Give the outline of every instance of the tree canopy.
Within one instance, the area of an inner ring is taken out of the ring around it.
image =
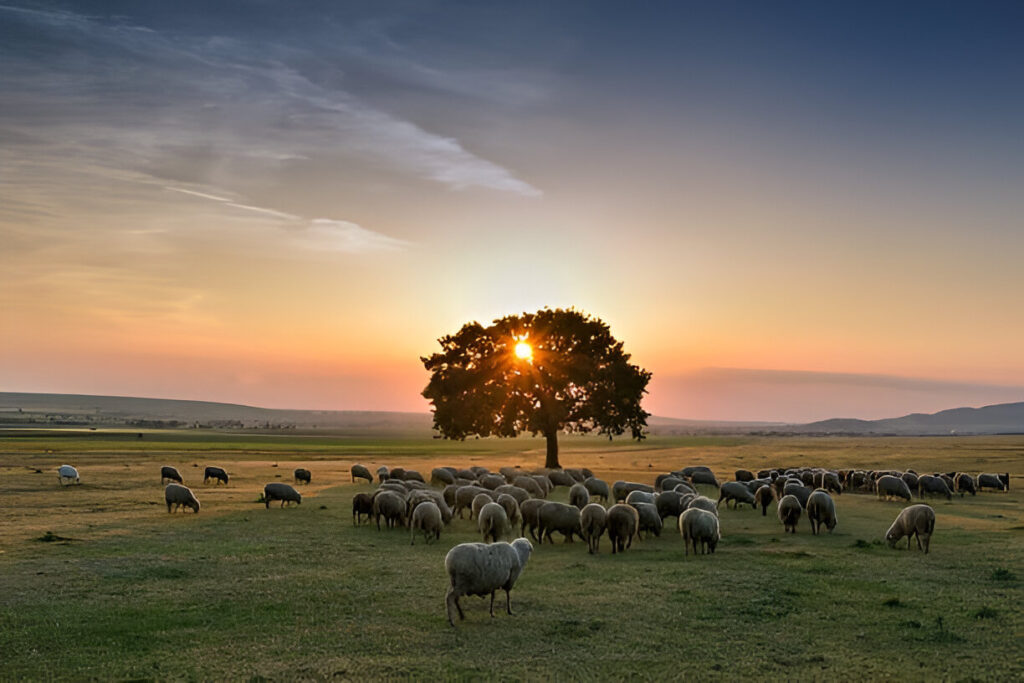
[[[559,468],[557,432],[596,432],[612,437],[629,431],[632,437],[641,440],[648,415],[639,404],[652,374],[629,362],[630,358],[604,322],[578,311],[546,308],[535,313],[507,316],[486,327],[475,321],[466,324],[456,333],[439,339],[442,351],[421,359],[432,378],[422,393],[434,406],[434,426],[445,438],[464,439],[469,435],[512,437],[524,432],[547,437],[546,467]]]

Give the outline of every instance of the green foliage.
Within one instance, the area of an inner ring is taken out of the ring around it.
[[[1005,568],[998,568],[992,571],[991,577],[993,580],[1000,581],[1016,581],[1017,577],[1015,573]]]

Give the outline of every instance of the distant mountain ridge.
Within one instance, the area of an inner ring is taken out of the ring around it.
[[[913,413],[902,417],[873,420],[835,418],[792,427],[789,431],[804,433],[892,434],[905,435],[986,434],[1024,433],[1024,402],[991,405],[978,408],[963,407],[945,410],[932,414]]]

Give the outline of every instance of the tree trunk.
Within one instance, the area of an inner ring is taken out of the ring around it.
[[[561,469],[558,458],[558,450],[557,431],[550,431],[545,434],[547,450],[546,456],[545,467],[549,469]]]

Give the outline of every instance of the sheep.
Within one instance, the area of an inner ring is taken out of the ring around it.
[[[714,474],[709,471],[697,470],[692,473],[689,478],[692,485],[700,484],[709,485],[719,488],[719,483]]]
[[[362,517],[365,513],[368,522],[373,513],[373,495],[366,493],[357,493],[353,498],[352,506],[353,520],[353,526],[362,522]]]
[[[416,482],[425,484],[425,480],[420,472],[413,470],[404,470],[402,474],[401,479],[406,482]]]
[[[644,491],[636,490],[630,492],[625,499],[625,504],[632,505],[638,503],[643,503],[654,504],[656,500],[655,494],[646,492]]]
[[[539,510],[547,501],[541,498],[534,498],[523,502],[520,506],[521,528],[520,535],[524,536],[528,525],[532,539],[539,542],[536,532],[539,525]]]
[[[630,548],[633,538],[637,534],[639,527],[639,514],[635,508],[624,504],[616,504],[608,509],[606,526],[612,547],[612,555]]]
[[[588,544],[588,553],[595,554],[599,552],[599,547],[600,539],[604,532],[607,524],[607,512],[603,506],[597,503],[588,503],[581,511],[581,534],[583,538]]]
[[[695,554],[698,554],[698,542],[701,547],[701,554],[714,553],[721,536],[718,518],[709,512],[698,508],[692,508],[685,511],[678,519],[678,527],[684,543],[684,553],[688,556],[691,545]]]
[[[546,491],[542,489],[538,482],[528,475],[519,475],[512,480],[512,485],[528,492],[528,494],[536,498],[542,498],[546,497]]]
[[[545,475],[536,475],[531,475],[531,477],[538,485],[543,492],[541,496],[545,498],[550,494],[554,487],[550,479]]]
[[[381,465],[377,470],[377,474],[379,481],[381,484],[388,480],[390,476],[389,470],[387,466]]]
[[[753,479],[742,483],[751,494],[755,494],[759,488],[766,485],[770,486],[771,480],[767,478],[762,479]]]
[[[658,513],[656,506],[650,503],[637,502],[630,505],[637,510],[639,519],[638,534],[638,539],[640,532],[645,532],[648,539],[652,533],[659,538],[663,527],[662,519]]]
[[[673,487],[672,491],[683,494],[691,494],[695,496],[699,494],[694,487],[689,484],[685,482],[681,482]]]
[[[838,495],[841,495],[842,491],[842,485],[837,472],[826,471],[823,476],[821,488],[822,488],[829,492],[834,492]]]
[[[168,483],[165,489],[165,499],[168,513],[172,513],[172,505],[175,511],[182,507],[186,507],[191,508],[197,515],[200,510],[200,504],[190,489],[182,485],[174,483]]]
[[[483,506],[489,503],[495,502],[495,498],[488,493],[479,493],[474,496],[471,506],[470,520],[479,518],[479,513]]]
[[[450,485],[455,483],[455,474],[444,468],[433,468],[431,472],[431,483],[435,485]]]
[[[311,473],[308,469],[302,468],[296,468],[293,473],[295,483],[302,483],[309,484],[311,481]]]
[[[394,479],[403,480],[405,473],[405,469],[401,467],[393,467],[389,472],[389,479]]]
[[[802,513],[803,507],[795,495],[785,495],[778,501],[777,512],[779,520],[784,524],[784,532],[791,532],[795,534],[798,521]]]
[[[983,491],[986,488],[991,488],[995,490],[1002,491],[1006,490],[1007,487],[1001,479],[1001,475],[990,473],[980,473],[977,478],[977,487],[979,491]],[[1009,478],[1007,473],[1006,477],[1007,483]]]
[[[483,476],[490,473],[489,469],[483,466],[475,465],[469,468],[469,471],[473,472],[474,478],[478,479]]]
[[[570,487],[577,483],[575,479],[564,471],[554,470],[547,473],[547,475],[553,486],[559,486]]]
[[[762,515],[766,516],[768,507],[774,498],[771,486],[767,485],[762,485],[754,495],[756,503],[762,507]]]
[[[445,525],[449,524],[452,519],[452,514],[451,510],[440,493],[435,490],[426,489],[428,490],[416,490],[411,492],[407,498],[407,512],[411,518],[411,514],[420,503],[429,501],[434,503],[438,508],[441,515],[442,521]]]
[[[502,493],[497,496],[496,503],[502,506],[505,511],[511,525],[514,525],[520,521],[519,502],[511,495]]]
[[[706,466],[688,466],[676,472],[677,475],[685,479],[687,479],[691,477],[693,473],[698,472],[712,473],[711,469]]]
[[[670,516],[679,516],[685,509],[682,505],[683,494],[675,491],[665,491],[658,496],[655,503],[659,515],[663,520]]]
[[[952,493],[945,480],[937,476],[927,475],[921,475],[918,480],[918,496],[923,497],[925,493],[945,496],[947,500],[951,500]]]
[[[901,478],[890,475],[884,475],[874,480],[875,491],[879,498],[884,496],[887,500],[891,497],[897,497],[902,498],[908,501],[912,500],[910,489],[907,485]]]
[[[521,469],[517,467],[506,466],[499,468],[499,472],[506,480],[506,482],[512,482],[515,478],[521,474]]]
[[[409,526],[411,539],[410,545],[414,545],[415,536],[418,530],[423,532],[425,542],[429,544],[432,536],[436,541],[440,539],[443,523],[441,511],[433,501],[422,501],[413,510]]]
[[[976,483],[973,477],[969,474],[965,472],[961,472],[956,475],[955,480],[956,488],[961,494],[962,497],[965,492],[970,492],[972,496],[976,495],[977,491]]]
[[[1010,476],[1008,472],[1000,474],[997,475],[998,479],[1002,482],[1006,491],[1010,491]]]
[[[61,486],[70,484],[72,481],[77,484],[80,484],[80,477],[76,468],[70,465],[61,465],[58,470],[58,479]],[[67,484],[65,484],[65,480],[67,480]]]
[[[585,486],[581,483],[574,483],[570,489],[569,494],[569,503],[582,510],[590,501],[590,495]]]
[[[379,486],[378,491],[382,491],[386,490],[396,492],[404,498],[408,495],[410,489],[398,480],[389,479]]]
[[[210,479],[214,479],[216,484],[217,482],[221,482],[227,485],[229,481],[229,477],[224,468],[212,466],[207,466],[204,471],[204,476],[203,483],[206,484]]]
[[[744,482],[750,481],[756,478],[751,471],[743,469],[738,469],[735,473],[735,481]]]
[[[183,485],[183,481],[181,476],[177,469],[171,466],[161,466],[161,486],[167,482],[172,481]]]
[[[613,497],[616,502],[625,500],[629,493],[636,490],[643,491],[649,493],[655,493],[653,486],[640,483],[624,481],[620,480],[613,483],[612,488]]]
[[[463,510],[467,508],[472,508],[473,500],[479,493],[487,493],[487,489],[474,485],[459,487],[455,493],[455,504],[454,513],[461,519]]]
[[[836,525],[837,521],[834,501],[825,489],[820,488],[813,491],[809,497],[806,507],[807,516],[810,523],[813,536],[820,533],[820,528],[823,522],[831,534]]]
[[[595,497],[600,498],[603,502],[607,502],[611,494],[607,482],[594,477],[589,477],[584,480],[583,484],[592,498]]]
[[[504,484],[493,491],[500,496],[502,494],[511,496],[520,504],[530,498],[529,492],[517,486],[510,484]]]
[[[660,491],[675,490],[679,485],[684,485],[693,490],[687,481],[674,475],[670,475],[662,480]]]
[[[365,466],[357,463],[351,466],[350,471],[351,482],[354,482],[356,477],[367,480],[371,485],[373,482],[373,476]]]
[[[265,506],[268,510],[271,502],[275,500],[280,500],[282,509],[286,503],[292,502],[301,505],[301,495],[290,485],[278,482],[273,482],[266,485],[264,489],[264,498]]]
[[[476,481],[478,476],[475,472],[470,469],[461,469],[456,471],[456,478],[460,478],[469,480]]]
[[[783,496],[792,495],[796,497],[802,507],[806,507],[807,501],[813,489],[803,485],[791,481],[783,488]]]
[[[378,531],[380,531],[380,521],[383,516],[387,528],[406,525],[406,507],[405,500],[395,492],[389,491],[380,491],[373,499],[373,513]]]
[[[507,482],[503,476],[496,474],[486,474],[479,478],[479,484],[483,487],[489,490],[493,490],[507,483]]]
[[[919,476],[915,472],[910,471],[902,473],[901,477],[911,490],[918,489],[919,485]]]
[[[454,627],[453,606],[458,612],[460,620],[465,618],[458,598],[467,595],[491,596],[490,613],[494,617],[494,594],[499,589],[506,591],[506,611],[511,616],[510,592],[530,557],[533,547],[527,538],[518,538],[510,544],[503,542],[491,544],[477,543],[462,543],[451,549],[445,557],[445,568],[451,584],[446,594],[446,611],[450,625]]]
[[[562,471],[566,474],[573,478],[576,483],[582,483],[587,477],[584,473],[582,469],[576,468],[566,468]]]
[[[909,551],[911,536],[916,535],[918,548],[928,554],[931,536],[934,530],[935,522],[935,514],[933,509],[925,504],[916,504],[904,508],[897,517],[886,533],[886,540],[891,548],[895,548],[896,542],[905,536],[908,540],[907,545]]]
[[[744,483],[737,481],[723,483],[720,488],[720,495],[716,506],[720,505],[723,500],[727,502],[727,508],[729,501],[733,502],[733,507],[738,508],[739,504],[744,503],[750,504],[755,511],[757,507],[757,503],[753,495]]]
[[[495,542],[511,536],[511,524],[505,510],[500,504],[493,502],[488,502],[481,509],[478,515],[478,529],[482,535],[485,543],[490,538]]]
[[[687,509],[696,508],[703,509],[714,514],[717,518],[718,514],[718,511],[716,502],[704,496],[697,495],[690,499],[687,504]]]
[[[538,533],[541,543],[546,539],[553,545],[552,532],[557,531],[563,534],[565,543],[572,543],[574,533],[582,538],[580,509],[574,506],[555,502],[547,502],[539,508],[538,517]]]

